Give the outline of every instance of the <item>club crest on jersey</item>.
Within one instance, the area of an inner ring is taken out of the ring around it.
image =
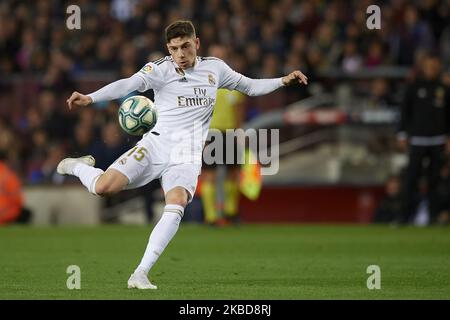
[[[211,85],[215,85],[216,83],[214,76],[211,74],[208,75],[208,80]]]
[[[150,73],[152,71],[153,67],[150,65],[146,65],[140,70],[143,71],[145,73]]]

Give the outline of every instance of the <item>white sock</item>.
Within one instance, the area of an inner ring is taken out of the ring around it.
[[[165,206],[163,215],[152,231],[143,257],[135,272],[143,271],[146,275],[156,262],[170,241],[176,233],[179,227],[180,222],[184,212],[184,208],[182,206],[169,204]]]
[[[104,172],[104,171],[98,168],[92,167],[84,163],[78,163],[74,166],[73,171],[73,175],[77,176],[85,187],[91,192],[91,193],[96,194],[95,189],[95,185],[98,179]]]

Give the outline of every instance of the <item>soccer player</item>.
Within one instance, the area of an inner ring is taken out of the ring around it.
[[[92,193],[101,196],[114,194],[124,189],[136,188],[146,184],[155,179],[160,179],[165,195],[165,203],[164,212],[152,231],[145,251],[140,263],[128,280],[128,288],[149,289],[157,289],[146,276],[177,231],[186,206],[192,200],[201,168],[201,161],[203,144],[206,139],[215,101],[217,89],[222,88],[239,91],[248,95],[264,95],[284,86],[299,83],[307,84],[307,77],[299,71],[295,71],[281,78],[269,79],[250,79],[234,71],[221,59],[196,56],[200,45],[193,24],[189,21],[176,21],[168,26],[165,31],[167,46],[170,55],[153,62],[148,63],[139,71],[130,77],[116,81],[88,95],[74,92],[67,101],[69,108],[84,107],[96,102],[118,99],[136,90],[142,92],[153,88],[155,95],[154,102],[159,114],[158,122],[151,132],[146,133],[134,148],[120,157],[105,171],[94,167],[95,161],[93,157],[67,158],[61,161],[57,168],[58,173],[77,176],[85,187]]]

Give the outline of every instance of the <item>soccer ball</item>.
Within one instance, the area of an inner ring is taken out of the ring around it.
[[[119,123],[122,129],[128,134],[138,136],[142,135],[149,131],[156,125],[157,119],[157,111],[152,101],[146,97],[142,96],[132,96],[123,101],[119,108],[118,113]]]

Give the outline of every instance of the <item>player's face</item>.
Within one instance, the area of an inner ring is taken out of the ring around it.
[[[190,37],[180,37],[171,39],[169,43],[167,44],[168,50],[174,60],[181,69],[186,69],[191,67],[194,65],[197,53],[200,43],[198,38]]]

